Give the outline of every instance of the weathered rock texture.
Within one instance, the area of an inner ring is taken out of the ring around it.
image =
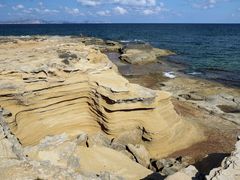
[[[240,178],[240,138],[239,136],[239,140],[236,144],[236,150],[233,152],[232,152],[231,156],[224,159],[221,165],[221,167],[212,170],[209,175],[206,179],[209,180],[239,180]]]
[[[51,166],[66,169],[70,168],[75,172],[87,172],[95,174],[106,171],[128,178],[143,178],[152,172],[133,162],[123,153],[116,151],[105,145],[94,145],[90,147],[86,141],[98,133],[104,133],[111,142],[120,142],[124,145],[131,144],[142,144],[149,153],[150,158],[160,158],[191,145],[203,139],[202,133],[197,126],[180,118],[176,113],[170,100],[170,94],[163,91],[154,91],[129,82],[119,74],[115,65],[111,63],[105,55],[91,46],[84,45],[78,38],[43,37],[33,39],[17,38],[10,42],[0,43],[0,103],[5,121],[10,130],[25,148],[24,153],[37,162],[50,162]],[[0,150],[4,157],[13,158],[17,155],[8,150],[10,146],[2,135]],[[143,157],[138,157],[145,166],[149,163]],[[49,136],[57,137],[51,146],[51,139],[44,139]],[[131,148],[135,154],[145,148]],[[129,134],[130,141],[123,143],[125,135]],[[79,142],[85,144],[87,146],[78,146]],[[62,136],[58,137],[62,133],[66,133],[66,137]],[[87,133],[88,137],[84,136],[83,132]],[[74,142],[78,138],[78,143]],[[121,171],[122,166],[125,170]],[[30,147],[31,151],[27,151]]]
[[[155,48],[147,44],[131,44],[127,45],[121,49],[122,55],[121,53],[120,59],[128,63],[133,64],[144,64],[149,63],[156,62],[159,57],[170,56],[168,55],[173,55],[174,53],[168,50],[161,49]]]

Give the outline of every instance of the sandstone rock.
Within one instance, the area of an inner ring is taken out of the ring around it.
[[[191,165],[189,166],[188,167],[181,170],[182,173],[184,173],[189,176],[192,177],[193,180],[194,178],[197,179],[198,177],[198,170],[195,168],[197,167],[195,167]]]
[[[188,158],[186,157],[184,158],[180,157],[175,159],[173,158],[164,159],[158,160],[151,160],[151,165],[152,169],[156,171],[157,172],[161,173],[161,174],[166,176],[171,175],[187,167],[188,163]]]
[[[231,156],[224,159],[221,165],[221,167],[217,168],[212,170],[208,176],[206,176],[206,179],[209,180],[219,180],[217,179],[224,180],[239,180],[240,178],[240,140],[238,140],[238,141],[236,144],[236,148],[234,152],[232,152]]]
[[[7,117],[11,117],[12,115],[12,113],[6,109],[1,108],[3,109],[0,110],[2,114],[2,116],[6,118]]]
[[[158,57],[171,55],[175,54],[167,50],[165,50],[154,48],[148,44],[130,44],[126,46],[121,50],[122,54],[120,57],[120,59],[131,64],[144,64],[154,62],[156,62]]]
[[[87,46],[81,42],[81,38],[57,37],[46,37],[45,41],[36,41],[32,39],[26,40],[17,39],[19,44],[0,44],[0,79],[4,79],[4,84],[14,84],[14,88],[3,88],[0,92],[0,103],[2,107],[12,113],[12,116],[5,119],[10,128],[11,132],[16,136],[24,147],[29,146],[37,146],[41,140],[48,136],[54,136],[64,133],[68,134],[69,142],[75,141],[77,136],[82,132],[87,133],[89,138],[97,132],[104,134],[108,139],[116,142],[119,137],[126,137],[119,140],[119,144],[143,144],[149,152],[151,158],[159,158],[164,157],[178,150],[186,148],[199,141],[204,139],[202,132],[196,125],[182,119],[175,111],[171,99],[171,94],[164,91],[157,91],[148,89],[135,84],[130,83],[118,73],[116,66],[110,62],[106,55],[103,54],[92,46]],[[69,52],[82,59],[73,61],[68,65],[63,63],[61,58],[59,58],[59,52]],[[52,150],[53,154],[58,154],[63,147],[61,147]],[[24,77],[31,78],[36,76],[37,81],[32,81],[24,80]],[[107,139],[105,145],[111,146],[111,142],[109,143]],[[142,129],[135,135],[134,130]],[[67,157],[62,164],[67,165]],[[130,136],[122,135],[130,133]],[[59,144],[64,146],[64,142]],[[5,58],[7,56],[7,63]]]
[[[124,145],[131,144],[135,145],[141,143],[142,139],[143,132],[142,131],[140,128],[136,128],[138,129],[134,129],[130,131],[126,131],[120,134],[117,138],[113,139],[113,142],[116,143]]]
[[[178,172],[172,175],[167,177],[166,180],[193,180],[191,176],[188,176],[187,174],[180,172]]]
[[[187,100],[198,101],[204,101],[205,99],[205,98],[199,95],[192,93],[194,94],[180,94],[179,96]]]
[[[110,147],[111,141],[109,138],[102,133],[99,133],[95,134],[91,136],[90,135],[87,142],[89,147],[91,147],[95,145],[100,146]]]
[[[112,142],[111,144],[111,148],[118,151],[122,151],[126,150],[126,145],[120,144],[121,143]]]
[[[188,167],[181,170],[180,171],[173,174],[167,177],[166,180],[179,180],[177,179],[182,180],[199,180],[204,179],[198,176],[198,171],[195,167],[190,165],[189,167],[188,165]]]
[[[67,141],[69,140],[66,134],[61,134],[63,135],[58,135],[51,137],[46,137],[45,139],[41,140],[39,144],[35,146],[31,147],[26,147],[25,150],[25,154],[26,154],[32,159],[41,161],[45,161],[49,162],[53,165],[58,166],[62,168],[68,168],[73,169],[76,171],[80,166],[78,157],[74,155],[75,151],[77,147],[76,143]]]
[[[77,145],[83,146],[87,146],[88,144],[87,145],[88,135],[86,133],[82,133],[78,135],[76,141]]]
[[[83,43],[89,46],[93,46],[94,48],[98,49],[102,52],[117,52],[121,49],[122,45],[120,43],[113,41],[109,41],[111,40],[104,41],[104,40],[92,37],[82,37],[81,40]]]
[[[145,148],[144,146],[139,144],[134,146],[135,145],[129,144],[127,146],[128,151],[130,151],[133,155],[139,164],[143,165],[144,167],[148,167],[150,163],[150,156],[148,152]]]
[[[115,175],[123,177],[126,179],[142,179],[152,173],[152,171],[151,171],[137,163],[133,161],[123,154],[112,149],[101,146],[102,147],[98,146],[91,147],[89,148],[80,146],[77,150],[77,154],[79,154],[80,158],[80,172],[90,173],[94,174],[98,174],[103,171],[105,171]]]

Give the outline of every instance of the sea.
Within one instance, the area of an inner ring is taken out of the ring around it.
[[[182,72],[189,75],[220,82],[230,86],[240,87],[240,24],[59,24],[21,25],[17,24],[15,25],[0,25],[0,36],[21,36],[40,35],[77,36],[81,35],[86,36],[91,36],[110,40],[119,41],[123,43],[148,43],[156,47],[174,51],[178,55],[171,56],[167,58],[167,61],[183,65],[185,67]]]

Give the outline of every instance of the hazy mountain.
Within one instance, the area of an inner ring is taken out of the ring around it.
[[[4,21],[0,21],[0,24],[72,24],[83,23],[87,24],[96,23],[108,23],[110,22],[98,21],[91,21],[87,20],[83,21],[79,22],[81,21],[76,22],[72,21],[50,21],[38,19],[25,19],[23,20],[18,20]]]

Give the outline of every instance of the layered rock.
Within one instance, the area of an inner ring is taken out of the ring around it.
[[[170,55],[174,55],[174,53],[168,50],[161,49],[155,48],[147,44],[129,44],[122,48],[121,51],[122,53],[120,57],[121,60],[131,64],[144,64],[149,63],[156,62],[159,57],[169,56]]]
[[[92,46],[87,46],[81,43],[81,39],[64,37],[43,37],[32,39],[15,38],[14,42],[10,41],[0,44],[0,104],[3,109],[5,121],[22,145],[33,151],[23,151],[32,159],[38,162],[50,161],[51,166],[67,169],[73,169],[74,173],[89,171],[88,167],[92,167],[90,173],[97,174],[101,171],[107,171],[128,178],[143,178],[152,172],[132,161],[123,153],[112,149],[131,144],[137,147],[130,145],[132,152],[136,154],[146,148],[150,158],[160,158],[172,153],[177,150],[185,148],[203,139],[203,135],[196,125],[181,119],[174,109],[170,99],[172,94],[162,91],[154,91],[129,82],[119,74],[115,65],[111,63],[105,55]],[[53,145],[42,147],[43,141],[47,136],[58,136],[64,132],[68,138],[59,141],[55,140]],[[103,144],[96,145],[94,138],[99,133],[105,134],[111,143],[110,148]],[[145,166],[149,163],[146,158],[138,157]],[[76,138],[82,143],[87,146],[81,146],[75,142]],[[124,171],[119,172],[121,167],[126,167]],[[93,146],[89,147],[89,142],[93,142]],[[93,166],[91,159],[96,159]],[[88,137],[84,136],[83,131]],[[7,156],[11,157],[11,153]]]

